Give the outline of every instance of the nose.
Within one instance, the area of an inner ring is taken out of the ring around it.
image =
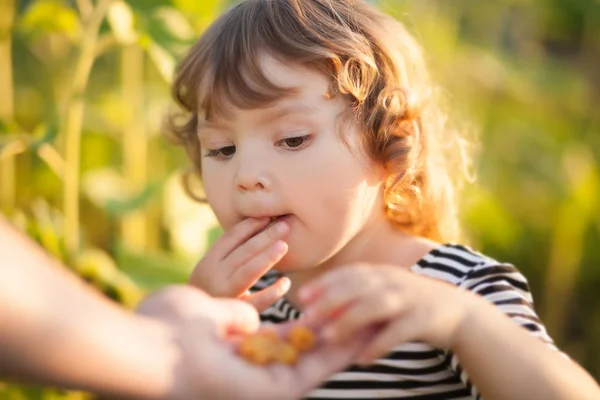
[[[260,161],[253,159],[252,161],[242,162],[239,165],[236,176],[235,182],[236,190],[241,193],[259,191],[270,191],[271,187],[271,181],[265,168],[260,165]]]

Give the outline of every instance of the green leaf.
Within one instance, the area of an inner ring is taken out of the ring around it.
[[[19,21],[20,30],[26,34],[33,35],[44,35],[50,33],[63,33],[72,38],[77,36],[81,28],[77,14],[75,10],[65,5],[62,1],[56,0],[38,0],[29,7]]]
[[[121,200],[108,200],[104,208],[108,214],[115,217],[119,217],[131,212],[142,208],[161,191],[163,184],[162,180],[155,182],[151,182],[134,196]]]
[[[187,282],[195,261],[186,259],[178,258],[154,251],[149,254],[134,253],[121,246],[117,249],[116,258],[118,264],[122,272],[126,275],[141,288],[146,291],[156,290],[168,284],[181,283]]]
[[[66,260],[66,254],[64,246],[64,239],[62,235],[62,215],[43,199],[39,198],[32,202],[31,207],[32,218],[28,220],[27,228],[29,235],[35,238],[40,245],[56,258],[60,260]]]
[[[197,31],[203,31],[218,15],[219,11],[223,9],[226,5],[227,1],[221,0],[206,0],[202,1],[192,0],[172,0],[176,8],[182,11],[182,13],[189,17]]]
[[[58,134],[58,127],[54,124],[43,124],[38,126],[34,132],[34,139],[31,143],[30,146],[33,151],[37,152],[39,148],[45,144],[53,143]]]
[[[79,275],[99,289],[107,296],[129,307],[133,307],[140,301],[143,296],[143,292],[137,284],[129,278],[129,276],[119,269],[113,258],[109,254],[102,250],[94,248],[87,248],[78,256],[75,265],[76,270]]]

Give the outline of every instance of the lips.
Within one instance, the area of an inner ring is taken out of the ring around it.
[[[292,215],[293,214],[281,214],[283,215],[273,216],[269,217],[270,219],[269,223],[262,229],[258,232],[257,233],[257,234],[262,232],[266,230],[280,221],[285,221],[289,219]]]
[[[280,221],[287,219],[287,217],[291,216],[291,214],[281,214],[283,215],[275,216],[271,216],[270,219],[268,226],[271,226]]]

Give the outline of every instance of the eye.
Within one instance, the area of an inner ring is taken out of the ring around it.
[[[293,138],[285,139],[284,142],[287,146],[292,148],[299,147],[304,141],[305,140],[304,137],[295,137]]]
[[[309,143],[311,138],[310,135],[306,135],[302,136],[294,137],[283,139],[277,142],[276,145],[291,150],[299,150],[306,147]]]
[[[221,148],[210,150],[209,149],[205,156],[209,158],[223,159],[227,159],[231,157],[236,151],[236,147],[234,146],[226,146]]]

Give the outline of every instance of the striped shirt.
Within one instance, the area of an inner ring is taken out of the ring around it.
[[[461,367],[459,360],[449,351],[434,348],[422,343],[406,343],[394,348],[391,352],[368,367],[354,366],[333,376],[325,384],[308,395],[308,399],[415,399],[423,400],[446,399],[481,399],[477,388],[472,385],[466,372]],[[542,323],[534,311],[532,297],[525,277],[512,265],[501,263],[461,245],[445,244],[434,249],[411,267],[413,272],[449,282],[460,288],[479,294],[495,305],[516,323],[525,328],[532,334],[555,348]],[[297,319],[301,314],[283,297],[260,315],[263,322],[277,323]],[[253,291],[263,289],[277,280],[279,276],[276,272],[269,272],[253,287]]]

